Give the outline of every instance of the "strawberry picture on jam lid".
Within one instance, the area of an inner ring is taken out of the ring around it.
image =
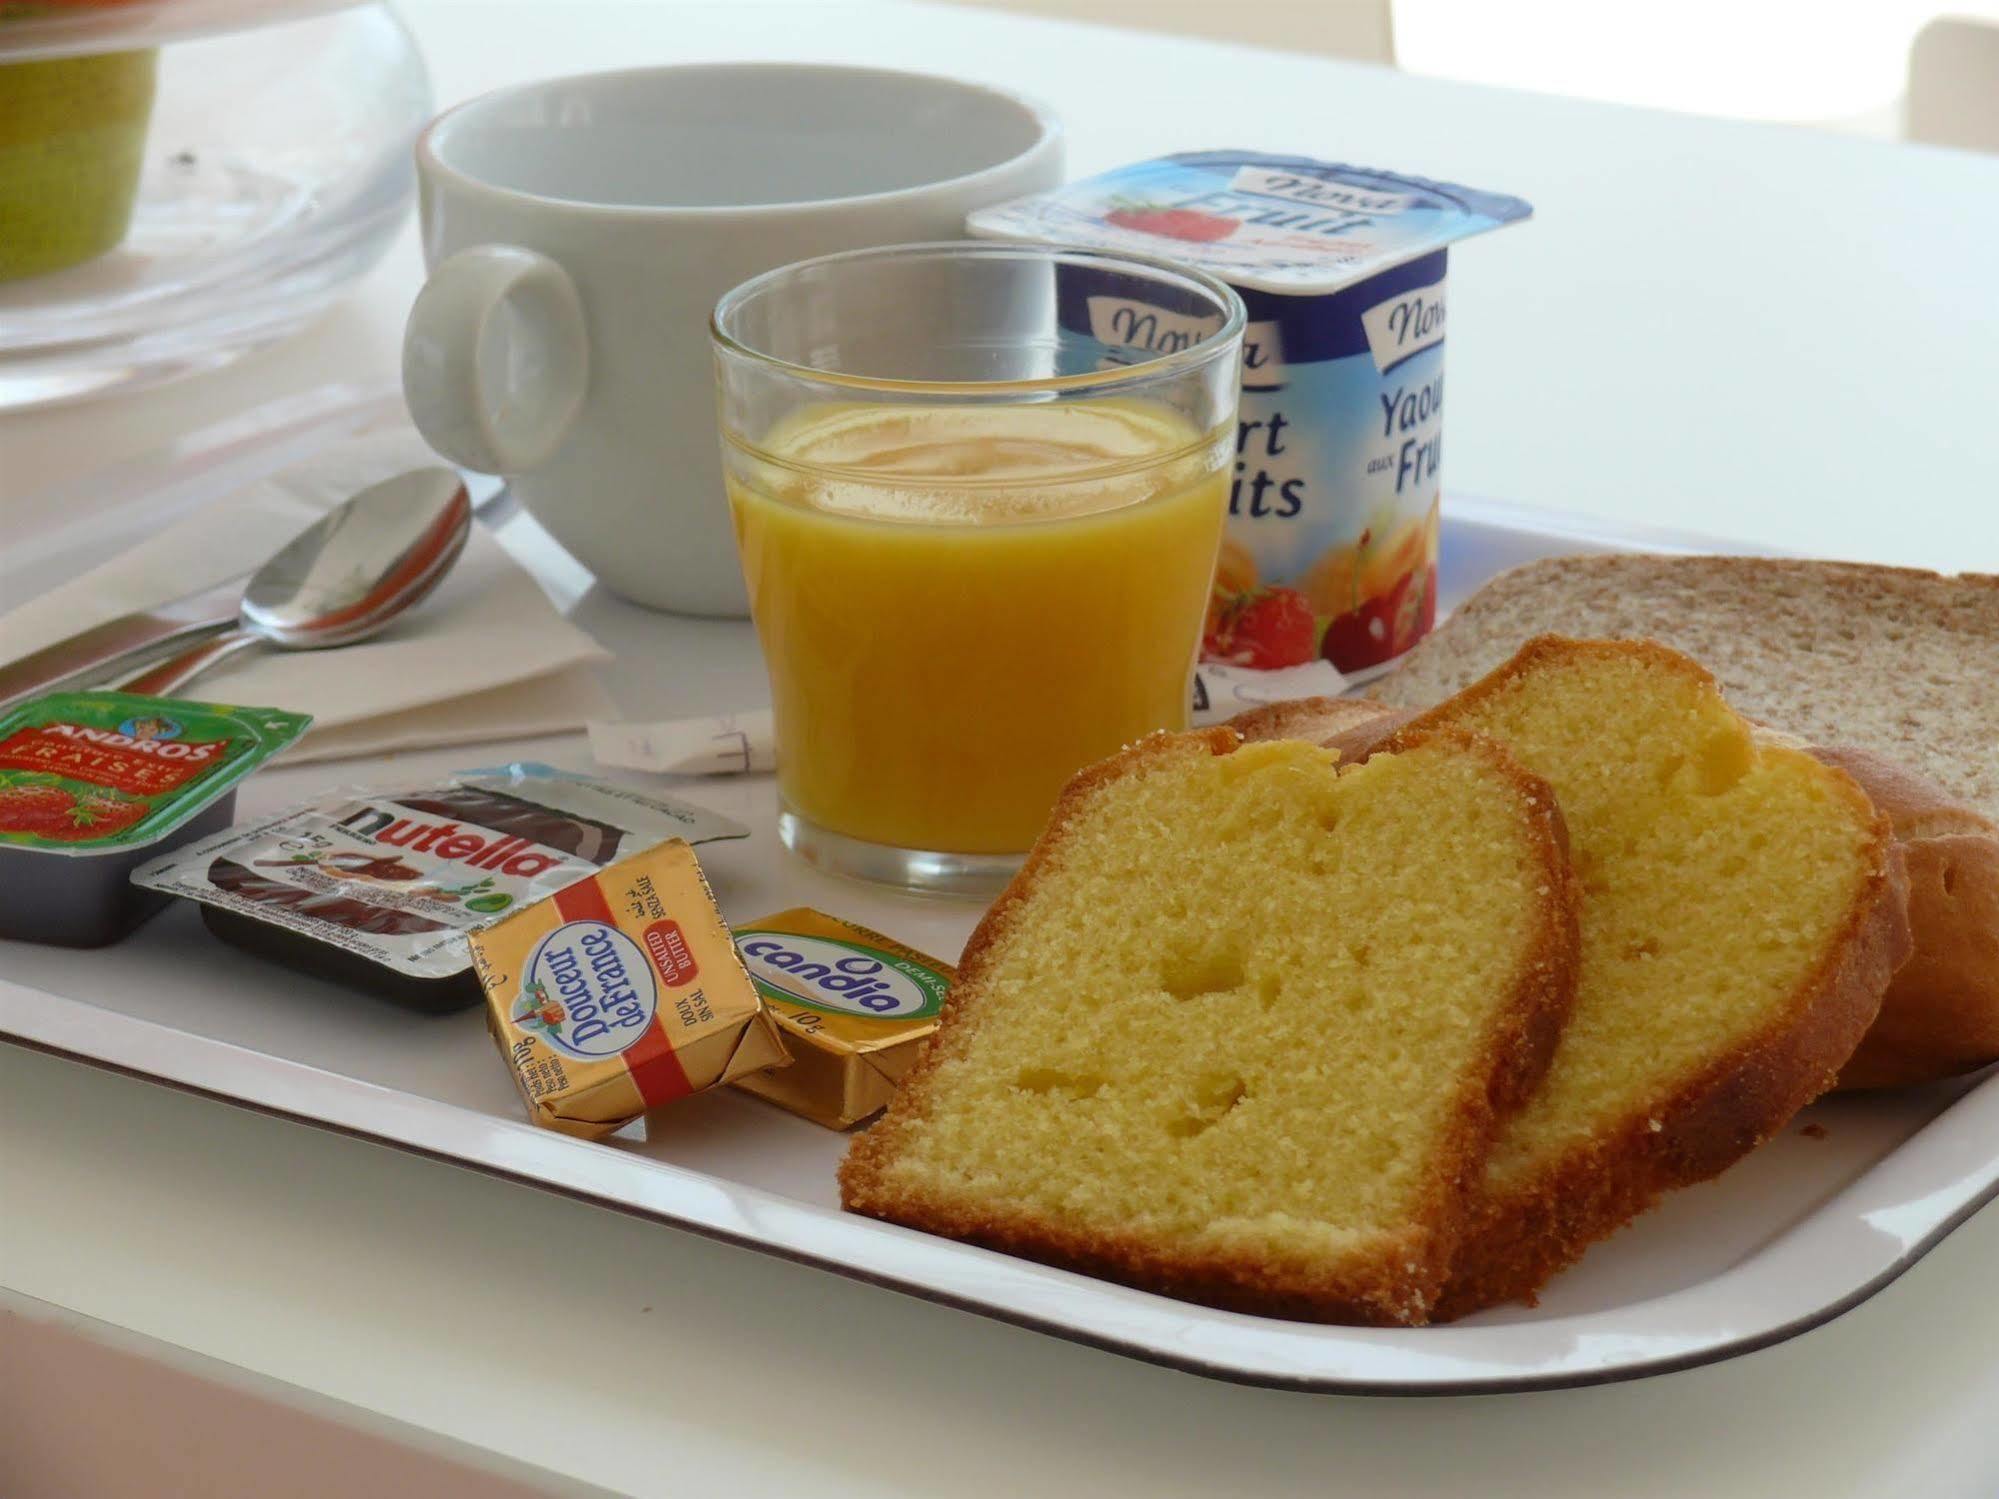
[[[44,837],[55,836],[72,821],[76,807],[75,798],[71,792],[50,781],[27,779],[0,785],[0,831],[32,834]]]
[[[1104,215],[1105,223],[1136,232],[1189,243],[1213,243],[1227,238],[1241,227],[1238,220],[1196,209],[1118,200]]]
[[[294,741],[310,723],[308,716],[272,709],[231,707],[107,691],[49,694],[18,703],[0,714],[0,938],[92,947],[115,940],[161,907],[165,897],[134,887],[130,878],[139,865],[228,823],[236,785],[256,767]]]
[[[111,692],[51,695],[24,703],[0,717],[0,845],[84,853],[128,845],[164,834],[209,804],[257,764],[298,737],[310,721],[305,716],[266,709],[230,708]]]
[[[150,810],[146,802],[107,792],[89,792],[77,797],[64,790],[32,786],[9,788],[42,795],[44,805],[62,803],[58,813],[35,829],[45,838],[63,842],[76,842],[107,837],[128,829]],[[4,811],[0,811],[0,829],[8,826]]]

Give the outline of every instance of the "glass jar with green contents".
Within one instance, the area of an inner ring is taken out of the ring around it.
[[[0,61],[0,283],[64,269],[104,254],[123,239],[130,224],[155,91],[157,50],[146,48]],[[0,0],[0,36],[21,22],[101,9],[104,4],[53,4],[46,0]]]

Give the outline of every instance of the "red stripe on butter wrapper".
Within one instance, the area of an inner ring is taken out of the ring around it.
[[[693,1090],[665,1032],[657,1013],[640,1038],[621,1054],[643,1101],[649,1106],[659,1106],[690,1094]],[[559,913],[568,921],[592,920],[615,926],[615,918],[595,876],[576,882],[557,892],[553,900]]]
[[[638,1040],[624,1052],[622,1057],[642,1098],[648,1106],[657,1106],[686,1096],[694,1091],[656,1015],[652,1023]]]
[[[591,875],[558,891],[553,899],[558,911],[567,921],[595,920],[607,925],[616,925],[615,918],[595,877]]]

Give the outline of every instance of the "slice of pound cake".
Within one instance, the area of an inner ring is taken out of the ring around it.
[[[1797,749],[1758,742],[1701,666],[1661,645],[1538,637],[1483,680],[1413,721],[1401,734],[1455,727],[1495,737],[1557,790],[1582,894],[1581,976],[1574,1012],[1543,1084],[1499,1134],[1438,1315],[1443,1318],[1532,1294],[1552,1275],[1670,1189],[1712,1177],[1773,1134],[1801,1107],[1829,1087],[1875,1017],[1891,976],[1909,952],[1905,883],[1887,822],[1850,777]]]
[[[853,1145],[839,1178],[849,1209],[1184,1298],[1273,1315],[1379,1324],[1421,1324],[1440,1293],[1497,1120],[1517,1107],[1543,1071],[1575,989],[1577,903],[1550,790],[1494,744],[1451,730],[1409,737],[1365,765],[1337,770],[1333,754],[1297,741],[1245,746],[1232,730],[1151,738],[1082,774],[1068,787],[1035,851],[971,938],[939,1034],[880,1122]]]

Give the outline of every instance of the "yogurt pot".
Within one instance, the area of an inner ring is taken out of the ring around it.
[[[1206,270],[1233,285],[1249,309],[1230,515],[1203,647],[1205,658],[1268,670],[1324,658],[1349,677],[1375,675],[1427,633],[1435,617],[1448,245],[1531,214],[1521,199],[1409,176],[1298,157],[1219,149],[1158,158],[974,213],[966,221],[974,237],[1135,250]],[[1067,269],[1055,292],[1063,326],[1105,345],[1104,363],[1196,344],[1218,328]]]

